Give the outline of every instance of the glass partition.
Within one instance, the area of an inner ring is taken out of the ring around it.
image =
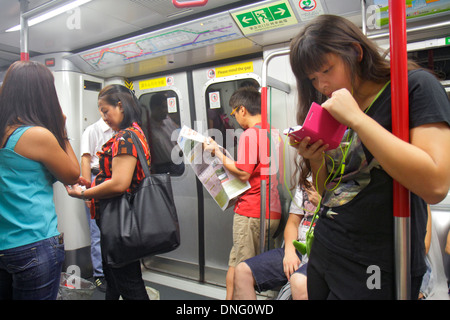
[[[270,146],[269,150],[270,154],[270,173],[268,183],[270,185],[269,202],[268,200],[270,213],[281,211],[281,215],[280,223],[274,235],[266,239],[265,251],[281,246],[283,239],[283,231],[288,217],[291,198],[289,194],[292,185],[291,160],[293,157],[292,150],[288,146],[288,141],[282,132],[291,121],[288,120],[287,103],[287,93],[281,90],[269,86],[267,96],[267,119],[269,126],[269,132],[271,139],[269,140]],[[278,199],[274,200],[273,198],[278,192],[279,204]]]

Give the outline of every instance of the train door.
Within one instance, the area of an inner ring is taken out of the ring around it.
[[[171,172],[172,186],[180,225],[181,245],[175,250],[165,254],[143,259],[143,263],[146,268],[196,280],[199,280],[198,228],[196,178],[194,173],[184,166],[183,155],[176,143],[180,127],[184,125],[191,126],[188,86],[186,73],[179,73],[135,81],[134,88],[142,109],[142,127],[148,140],[151,152],[151,171],[155,173]]]
[[[234,118],[230,117],[231,109],[228,103],[231,96],[240,86],[260,86],[261,82],[260,76],[262,65],[261,59],[217,67],[207,67],[187,72],[134,81],[134,88],[142,108],[142,122],[144,131],[147,135],[152,153],[152,172],[171,172],[173,190],[180,223],[181,237],[181,246],[173,252],[144,259],[143,263],[146,268],[213,284],[224,285],[232,239],[233,205],[223,211],[197,179],[193,170],[183,163],[183,156],[175,144],[178,136],[179,128],[185,125],[213,138],[222,145],[236,158],[238,139],[243,130]],[[271,81],[270,88],[271,110],[277,110],[270,114],[272,125],[278,129],[283,129],[288,125],[287,100],[289,86],[278,81]],[[267,246],[274,247],[274,239]]]
[[[259,88],[261,84],[262,59],[248,61],[215,67],[206,67],[192,71],[195,103],[195,130],[212,137],[221,145],[225,147],[236,160],[237,143],[243,130],[234,118],[229,115],[232,111],[229,102],[231,95],[239,88],[243,86],[254,86]],[[203,197],[204,225],[204,278],[206,282],[224,285],[232,241],[233,205],[223,211],[204,188]],[[273,93],[278,104],[284,104],[277,109],[277,115],[273,115],[277,129],[285,128],[287,124],[286,113],[286,99],[283,95],[288,94],[282,90],[274,89]],[[270,239],[268,246],[275,247],[274,240]]]

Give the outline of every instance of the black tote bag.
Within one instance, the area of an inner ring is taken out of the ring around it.
[[[140,161],[145,173],[145,177],[141,182],[136,192],[132,194],[127,193],[113,198],[103,199],[99,202],[100,217],[101,243],[102,255],[105,262],[112,267],[119,267],[148,256],[165,253],[176,249],[180,243],[180,233],[178,219],[173,197],[170,174],[150,174],[141,143],[135,134],[129,131],[135,144]]]

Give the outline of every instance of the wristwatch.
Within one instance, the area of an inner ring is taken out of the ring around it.
[[[85,190],[82,190],[81,193],[81,199],[87,201],[91,199],[86,199],[84,195]]]

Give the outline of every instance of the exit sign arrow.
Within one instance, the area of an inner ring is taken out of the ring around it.
[[[271,6],[268,8],[270,11],[275,20],[283,19],[291,16],[291,15],[287,6],[285,3],[282,3],[277,5]]]
[[[285,15],[283,14],[287,11],[285,10],[284,10],[281,8],[279,8],[279,10],[275,12],[274,11],[274,15],[278,14],[283,15]]]
[[[251,23],[253,20],[253,18],[243,17],[242,19],[242,23],[243,22],[247,24]]]

